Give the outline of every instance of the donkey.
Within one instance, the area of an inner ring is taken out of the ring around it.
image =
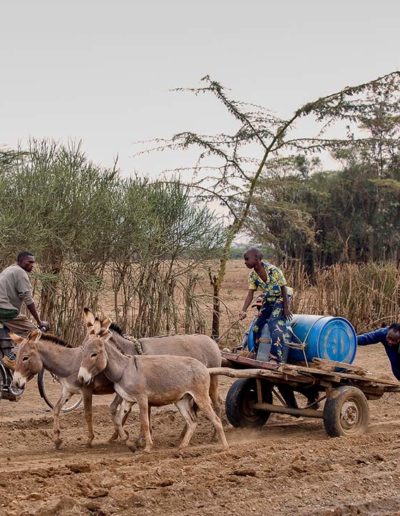
[[[77,378],[82,356],[82,348],[70,348],[62,339],[50,334],[43,334],[38,330],[33,330],[26,339],[11,332],[10,337],[18,346],[17,356],[13,380],[13,386],[23,389],[28,381],[45,368],[58,377],[62,388],[61,394],[53,410],[53,438],[56,449],[60,448],[62,443],[60,425],[60,412],[64,404],[70,399],[72,395],[82,393],[85,417],[88,428],[88,437],[87,446],[91,446],[94,436],[92,418],[92,395],[114,394],[113,384],[103,375],[99,375],[90,386],[82,386]],[[111,405],[111,412],[115,413],[121,399],[117,394]]]
[[[122,424],[125,413],[129,410],[131,405],[136,401],[139,405],[141,433],[145,440],[145,451],[149,452],[153,444],[150,429],[149,410],[150,406],[161,406],[174,403],[182,415],[186,423],[185,431],[179,447],[184,449],[188,445],[197,425],[196,409],[200,408],[212,423],[224,449],[228,447],[220,418],[216,414],[213,409],[209,393],[210,385],[210,370],[198,360],[190,357],[178,356],[144,355],[126,356],[110,343],[111,334],[108,330],[111,322],[104,320],[101,324],[101,329],[96,333],[88,335],[84,342],[82,360],[78,378],[84,385],[89,385],[102,372],[114,385],[115,391],[124,399],[115,420],[121,438],[126,441],[129,448],[135,450],[135,446],[124,429]],[[215,368],[215,373],[220,372],[220,368]]]
[[[156,337],[148,337],[138,339],[142,354],[149,355],[165,355],[186,356],[198,359],[202,363],[208,368],[220,367],[222,364],[222,359],[221,352],[216,342],[208,336],[203,334],[184,334],[179,335]],[[129,355],[135,355],[139,354],[138,347],[130,340],[124,337],[116,325],[112,323],[109,328],[111,332],[111,338],[110,342],[116,346],[122,353]],[[210,395],[215,412],[220,416],[221,412],[221,401],[218,390],[218,376],[211,376],[210,385]],[[84,308],[84,319],[87,329],[87,335],[94,334],[95,316],[88,308]]]
[[[150,355],[165,355],[186,356],[198,359],[201,362],[208,368],[220,367],[222,362],[222,358],[220,350],[216,342],[208,336],[203,334],[196,334],[190,335],[185,334],[170,336],[141,338],[137,341],[140,348],[141,354]],[[114,323],[108,324],[108,328],[111,333],[110,342],[116,346],[123,354],[130,355],[137,355],[139,351],[138,347],[130,340],[124,337],[121,330]],[[99,330],[104,320],[98,319],[88,308],[84,308],[84,321],[86,325],[87,332],[87,336],[96,334]],[[209,392],[213,407],[219,417],[221,414],[221,401],[218,390],[218,376],[211,376],[210,383]],[[118,402],[116,399],[110,408],[113,418],[118,407]],[[116,430],[110,440],[111,441],[118,437]],[[124,422],[129,414],[129,410],[125,415]]]

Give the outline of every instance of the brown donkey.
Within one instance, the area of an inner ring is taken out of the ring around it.
[[[122,425],[125,413],[135,401],[139,404],[141,433],[145,440],[145,451],[150,451],[153,443],[150,431],[149,406],[161,406],[174,403],[182,415],[186,423],[186,429],[179,448],[187,447],[197,425],[196,409],[200,408],[212,423],[224,449],[228,447],[221,421],[214,411],[209,394],[210,380],[210,373],[206,366],[194,358],[179,356],[126,356],[110,343],[111,334],[108,330],[109,322],[103,321],[97,334],[89,335],[85,340],[81,365],[78,377],[84,385],[89,385],[98,374],[103,373],[114,385],[115,391],[124,399],[115,420],[119,430],[120,437],[125,440],[131,449],[135,449],[134,443],[130,440]]]
[[[142,354],[147,355],[164,355],[185,356],[195,358],[205,365],[208,368],[220,367],[222,362],[221,352],[216,342],[208,336],[203,334],[185,334],[170,336],[140,338],[138,341]],[[112,323],[109,327],[111,334],[110,342],[118,348],[123,354],[130,355],[137,355],[139,352],[138,347],[130,340],[124,337],[116,325]],[[103,321],[99,319],[86,307],[84,310],[84,320],[87,330],[87,336],[97,334],[101,327]],[[221,401],[218,390],[218,375],[212,375],[210,381],[210,389],[209,393],[215,411],[220,417],[221,413]],[[111,409],[115,410],[118,407],[116,402]],[[112,439],[118,436],[114,433]]]
[[[57,376],[62,388],[60,397],[54,407],[53,412],[53,431],[55,448],[60,448],[62,441],[60,434],[60,411],[64,404],[75,394],[82,394],[84,403],[84,411],[88,429],[88,438],[87,445],[91,446],[94,436],[92,420],[92,395],[114,394],[113,384],[102,375],[98,376],[90,386],[82,386],[77,378],[82,356],[82,348],[71,348],[63,341],[57,337],[50,334],[43,334],[38,330],[33,330],[26,339],[10,332],[10,337],[18,345],[15,370],[13,376],[13,385],[22,389],[30,379],[44,368]],[[111,405],[111,411],[114,415],[121,400],[117,394]]]
[[[204,334],[183,334],[179,335],[156,337],[147,337],[138,339],[142,353],[146,355],[163,355],[186,356],[198,359],[202,363],[208,368],[220,367],[222,363],[222,359],[221,352],[216,342],[211,338]],[[116,346],[122,353],[132,355],[137,355],[139,351],[132,341],[124,337],[116,325],[112,323],[109,329],[111,332],[111,338],[110,342]],[[215,410],[219,415],[221,402],[218,393],[218,376],[212,376],[210,384],[210,395]],[[87,334],[93,334],[96,317],[88,308],[84,308],[84,319],[87,329]]]

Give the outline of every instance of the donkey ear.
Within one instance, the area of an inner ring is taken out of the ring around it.
[[[83,321],[86,325],[86,332],[88,335],[94,333],[94,324],[95,318],[93,312],[88,308],[84,308],[83,311]]]
[[[95,317],[93,313],[89,308],[85,307],[83,311],[84,311],[84,316],[83,314],[84,322],[88,328],[89,328],[94,325],[95,319]]]
[[[97,316],[94,321],[94,332],[92,332],[96,335],[99,335],[100,331],[101,333],[102,325],[101,321]]]
[[[29,334],[28,339],[30,343],[36,343],[41,338],[42,334],[42,332],[38,329],[34,329],[36,330],[32,330]]]
[[[12,341],[16,344],[22,344],[22,343],[25,339],[22,337],[12,332],[10,332],[9,335]]]
[[[108,318],[106,318],[101,321],[101,330],[104,331],[108,331],[111,324],[111,320]]]

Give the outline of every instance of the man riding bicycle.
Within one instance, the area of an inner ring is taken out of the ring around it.
[[[42,329],[47,330],[50,325],[45,321],[40,319],[33,299],[32,288],[28,275],[33,269],[35,262],[34,256],[31,252],[23,251],[18,254],[17,259],[17,263],[6,268],[0,274],[0,322],[8,329],[22,336],[27,336],[29,332],[38,326]],[[11,348],[3,349],[3,363],[12,370],[15,366],[15,355]],[[29,311],[37,322],[37,326],[33,322],[20,312],[23,301],[25,303]]]

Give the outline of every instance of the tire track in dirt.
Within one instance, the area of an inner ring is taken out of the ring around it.
[[[0,487],[8,490],[2,500],[2,507],[7,515],[23,514],[133,514],[192,514],[201,510],[201,514],[211,514],[222,510],[236,514],[265,514],[267,509],[272,514],[310,514],[310,506],[314,508],[313,514],[357,514],[369,513],[378,507],[376,499],[382,499],[381,514],[392,510],[400,483],[400,431],[376,432],[353,438],[330,439],[324,433],[320,422],[308,420],[292,424],[288,421],[276,421],[259,431],[227,430],[227,436],[232,448],[227,452],[219,451],[218,445],[205,445],[199,443],[209,441],[212,433],[210,425],[202,417],[199,424],[200,434],[191,448],[180,454],[170,447],[175,444],[182,425],[180,419],[171,411],[154,416],[157,447],[152,454],[130,453],[123,444],[97,443],[93,449],[87,449],[74,440],[75,432],[68,426],[64,450],[55,452],[46,438],[37,443],[40,449],[15,454],[0,468]],[[110,428],[106,406],[97,411],[99,440],[108,435]],[[74,424],[80,420],[79,414],[66,415]],[[137,432],[137,421],[129,425]],[[395,427],[398,420],[388,421]],[[13,430],[18,435],[20,427]]]

